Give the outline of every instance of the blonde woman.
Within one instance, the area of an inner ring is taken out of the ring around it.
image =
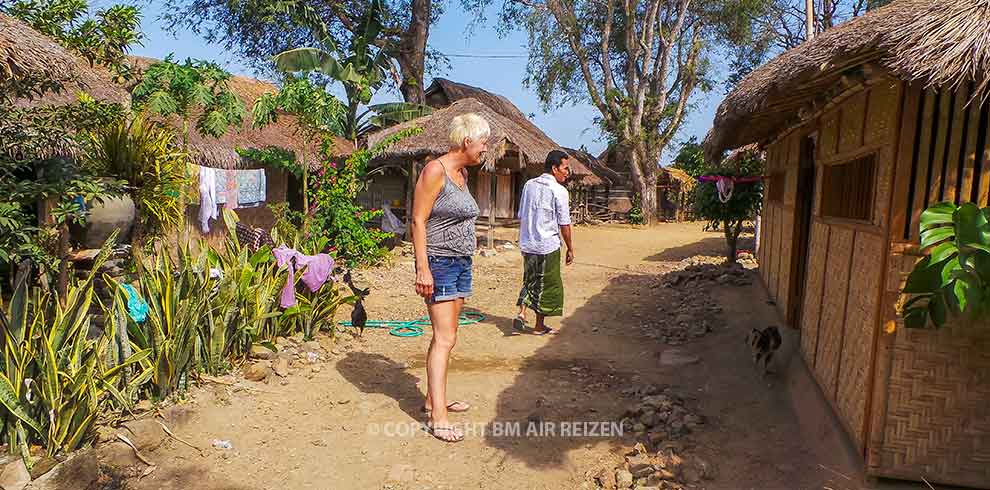
[[[456,342],[459,317],[465,300],[472,293],[472,259],[476,246],[475,222],[479,214],[479,208],[468,187],[467,167],[480,165],[490,134],[489,124],[477,114],[469,113],[454,117],[449,132],[450,150],[442,156],[427,163],[416,185],[413,204],[412,231],[416,262],[416,292],[426,300],[434,334],[427,354],[427,395],[424,410],[430,414],[430,432],[439,439],[448,442],[458,442],[464,439],[464,434],[450,423],[447,413],[467,411],[471,406],[461,401],[447,402],[446,379],[449,356]]]

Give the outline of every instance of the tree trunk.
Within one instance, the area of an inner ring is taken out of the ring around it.
[[[736,261],[738,241],[738,237],[741,231],[741,221],[735,225],[730,224],[729,220],[726,220],[722,223],[727,244],[727,261],[730,263],[735,263]]]
[[[403,32],[398,60],[402,78],[400,90],[406,103],[425,104],[424,82],[425,72],[425,53],[429,32],[431,12],[431,0],[411,0],[411,19],[407,29]]]
[[[68,288],[70,263],[68,255],[69,251],[69,231],[67,223],[63,223],[58,226],[58,251],[59,269],[56,287],[57,296],[61,305],[64,306],[66,300]]]
[[[656,223],[657,209],[657,182],[658,172],[656,165],[657,160],[648,161],[645,149],[640,141],[627,151],[630,168],[630,174],[636,193],[639,197],[639,204],[645,225],[652,225]]]
[[[406,241],[412,241],[412,226],[413,204],[415,189],[418,179],[418,164],[415,160],[411,160],[408,175],[406,194],[405,212],[406,226]]]

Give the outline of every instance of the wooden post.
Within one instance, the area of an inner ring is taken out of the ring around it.
[[[493,168],[490,177],[489,206],[488,213],[489,211],[488,243],[488,248],[494,249],[494,237],[496,206],[497,178],[496,168]]]
[[[408,241],[412,241],[412,227],[413,205],[413,200],[416,186],[418,179],[418,165],[416,160],[412,159],[409,166],[406,194],[405,212],[406,226],[407,230],[405,239]]]
[[[814,21],[814,4],[813,0],[806,0],[806,40],[811,40],[814,36],[815,32]]]

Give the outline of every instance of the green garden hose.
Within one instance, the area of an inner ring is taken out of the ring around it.
[[[377,320],[370,320],[366,323],[365,328],[385,328],[389,329],[389,334],[398,337],[416,337],[421,336],[424,332],[423,327],[431,324],[428,317],[422,317],[418,319],[410,321],[386,320],[381,321]],[[475,324],[485,320],[485,315],[475,312],[467,312],[460,315],[458,325],[461,326]],[[337,324],[343,327],[353,327],[352,323],[348,321],[342,321]]]

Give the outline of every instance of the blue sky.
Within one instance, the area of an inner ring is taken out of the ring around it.
[[[598,110],[589,105],[570,106],[544,113],[535,94],[524,87],[522,81],[525,75],[527,46],[525,33],[517,32],[502,40],[492,28],[476,28],[470,36],[467,31],[469,17],[457,5],[451,5],[437,24],[432,27],[429,40],[431,47],[449,55],[515,55],[519,57],[504,59],[487,59],[450,57],[450,69],[438,76],[480,87],[505,96],[515,103],[524,114],[534,114],[533,121],[560,145],[575,148],[583,145],[596,154],[606,147],[593,122]],[[164,32],[158,19],[161,12],[159,3],[152,0],[147,3],[142,2],[144,45],[135,47],[131,54],[160,58],[174,52],[179,59],[189,57],[216,61],[233,74],[253,76],[251,70],[235,55],[216,45],[211,45],[191,32],[182,32],[176,37]],[[721,86],[717,86],[714,92],[695,95],[696,109],[687,117],[679,135],[679,141],[696,135],[701,140],[710,126],[716,108],[721,99]],[[383,91],[376,96],[376,102],[401,99],[400,93]],[[676,144],[666,151],[662,164],[670,163]],[[92,2],[98,6],[109,2],[105,0]]]

